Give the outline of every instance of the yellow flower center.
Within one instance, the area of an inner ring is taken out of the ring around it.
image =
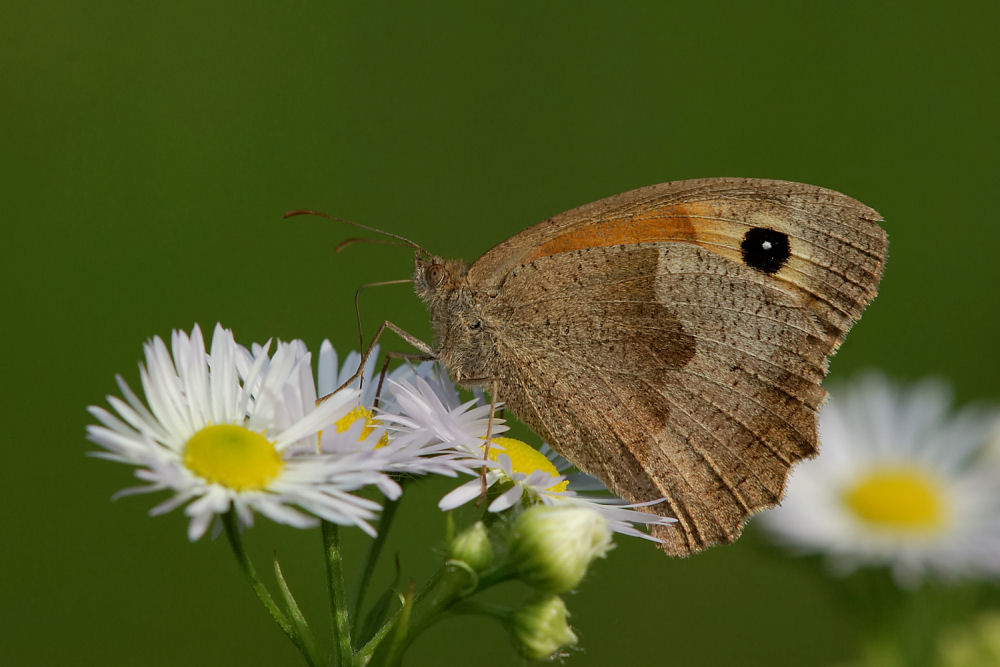
[[[848,507],[862,520],[885,529],[914,532],[927,532],[939,527],[944,519],[944,502],[939,485],[923,471],[903,468],[891,468],[871,472],[846,491],[843,497]]]
[[[559,476],[559,472],[548,458],[543,454],[522,441],[506,437],[491,438],[491,442],[502,446],[503,450],[491,447],[488,453],[490,459],[496,461],[499,454],[506,454],[510,458],[513,471],[528,475],[535,471],[540,470],[554,476]],[[568,480],[563,480],[545,490],[553,492],[560,492],[565,491],[568,485]]]
[[[220,484],[237,491],[264,489],[283,469],[284,463],[272,443],[261,434],[236,425],[212,425],[203,428],[194,434],[185,445],[183,460],[186,467],[207,481]]]
[[[342,433],[346,431],[359,419],[364,419],[365,425],[359,437],[359,442],[364,441],[379,423],[373,416],[373,413],[362,405],[359,405],[350,412],[336,422],[335,425],[338,433]],[[389,440],[388,433],[384,433],[374,448],[376,449],[387,445]]]

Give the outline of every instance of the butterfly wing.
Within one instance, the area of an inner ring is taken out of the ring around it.
[[[469,286],[489,295],[483,307],[501,351],[500,394],[512,410],[580,468],[602,479],[615,493],[634,501],[667,498],[654,511],[679,518],[675,526],[656,528],[667,552],[681,556],[736,538],[749,515],[779,501],[790,465],[816,452],[816,412],[826,393],[818,386],[826,371],[826,361],[877,289],[885,253],[885,237],[872,210],[843,195],[811,186],[770,181],[712,179],[654,186],[592,204],[536,225],[489,252],[469,270]]]

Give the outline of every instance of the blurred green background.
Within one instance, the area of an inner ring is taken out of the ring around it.
[[[361,245],[335,257],[332,248],[355,231],[318,219],[281,220],[289,208],[313,207],[403,234],[442,255],[472,260],[496,242],[553,213],[634,187],[695,176],[757,176],[817,183],[855,196],[883,213],[892,243],[881,294],[831,363],[831,379],[873,366],[905,379],[938,373],[954,381],[960,401],[996,399],[1000,220],[995,216],[1000,98],[996,81],[1000,6],[996,3],[630,3],[509,2],[459,3],[210,2],[130,3],[5,3],[0,31],[0,208],[3,219],[3,407],[9,465],[4,468],[2,635],[6,664],[201,665],[298,664],[297,654],[253,600],[223,540],[187,543],[183,513],[147,519],[154,497],[109,502],[110,493],[133,482],[129,469],[84,457],[85,408],[113,390],[116,371],[135,384],[143,339],[197,322],[207,329],[220,320],[244,343],[275,336],[356,347],[352,300],[358,284],[409,276],[413,258],[403,249]],[[752,526],[741,542],[686,560],[670,560],[645,543],[623,540],[568,602],[584,648],[569,665],[804,665],[849,657],[860,625],[853,610],[837,605],[798,562],[768,551]],[[508,665],[520,662],[497,626],[469,618],[436,627],[415,646],[410,665]],[[263,570],[276,550],[307,611],[323,618],[319,536],[262,522],[246,537]],[[449,484],[419,485],[403,506],[389,551],[400,553],[405,574],[422,578],[435,561],[427,536],[439,535],[444,521],[433,505]],[[428,338],[424,310],[405,286],[366,292],[362,307],[369,330],[384,317]],[[355,558],[364,541],[353,531],[349,557]]]

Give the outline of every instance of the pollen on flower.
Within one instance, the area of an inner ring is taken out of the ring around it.
[[[285,464],[271,442],[264,435],[236,425],[210,425],[196,432],[185,444],[183,462],[186,467],[207,481],[225,486],[237,491],[264,489],[280,472]]]
[[[888,530],[925,532],[934,530],[941,525],[944,515],[944,501],[939,485],[924,472],[912,469],[883,469],[870,472],[843,494],[844,501],[857,517],[868,523]]]
[[[491,438],[491,442],[501,446],[503,450],[491,447],[488,453],[490,459],[496,461],[499,454],[505,454],[510,458],[513,471],[529,475],[536,470],[540,470],[558,478],[560,473],[550,460],[543,454],[522,441],[506,437]],[[567,490],[568,480],[564,480],[548,488],[547,491],[559,493]]]
[[[342,433],[346,431],[359,419],[364,419],[365,425],[359,437],[359,441],[365,440],[378,424],[378,420],[374,419],[372,412],[362,405],[359,405],[350,412],[338,420],[335,424],[338,433]],[[375,446],[376,449],[384,446],[388,444],[388,433],[384,433]]]

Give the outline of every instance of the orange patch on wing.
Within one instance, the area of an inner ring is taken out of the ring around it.
[[[707,218],[719,217],[719,204],[712,202],[692,202],[683,204],[675,204],[639,212],[632,216],[585,224],[546,241],[527,257],[527,261],[570,251],[593,248],[654,242],[686,242],[701,245],[706,241],[711,244],[720,231],[718,223]]]

